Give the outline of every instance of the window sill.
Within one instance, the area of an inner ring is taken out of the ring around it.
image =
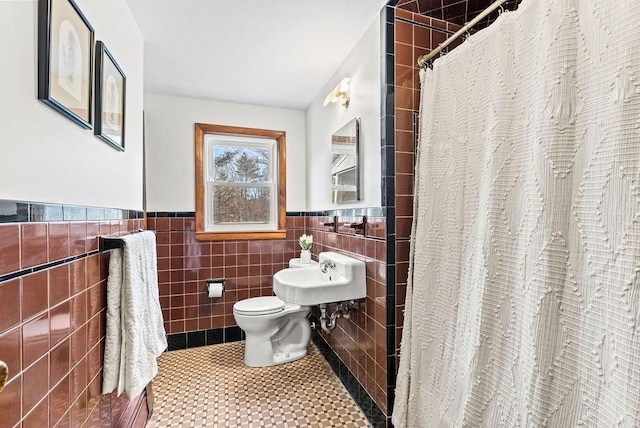
[[[214,241],[237,240],[265,240],[286,239],[286,230],[274,230],[272,231],[258,231],[236,232],[214,232],[196,231],[196,241]]]

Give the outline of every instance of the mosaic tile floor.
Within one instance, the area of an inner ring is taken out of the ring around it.
[[[303,359],[287,364],[263,368],[248,368],[243,363],[244,341],[163,353],[159,360],[159,375],[154,379],[153,388],[155,397],[154,414],[146,427],[152,428],[161,427],[370,427],[368,422],[315,346],[311,344],[309,355]]]

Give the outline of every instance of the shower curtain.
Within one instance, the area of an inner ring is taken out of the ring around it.
[[[422,73],[421,131],[416,171],[415,208],[410,267],[393,422],[396,427],[576,427],[640,426],[640,93],[640,0],[524,0],[516,12],[508,12]]]

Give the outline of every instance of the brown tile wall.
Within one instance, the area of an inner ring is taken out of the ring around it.
[[[478,15],[491,3],[490,1],[464,0],[449,0],[445,1],[423,0],[401,0],[397,2],[397,7],[402,9],[436,17],[456,24],[463,25],[473,19]],[[477,31],[488,26],[496,20],[499,15],[499,11],[495,11],[475,24],[473,29]],[[506,0],[501,6],[506,10],[515,10],[520,0]]]
[[[287,239],[275,240],[200,242],[195,239],[195,217],[148,217],[148,228],[156,231],[157,239],[159,289],[166,331],[170,334],[222,328],[236,325],[233,315],[233,303],[246,298],[272,295],[272,277],[274,273],[288,266],[289,260],[299,256],[298,237],[304,233],[304,217],[292,216],[287,218]],[[225,278],[225,291],[222,297],[211,299],[206,293],[206,279]]]
[[[306,220],[306,234],[313,234],[314,240],[311,253],[316,261],[320,252],[335,251],[362,260],[366,263],[366,272],[367,296],[359,309],[355,311],[350,320],[339,319],[336,328],[329,334],[322,332],[323,337],[370,395],[382,411],[387,415],[386,336],[386,265],[385,218],[368,217],[364,234],[356,234],[354,229],[343,226],[347,224],[362,222],[362,217],[336,217],[338,234],[322,223],[334,221],[334,217],[308,216]]]
[[[367,268],[367,298],[351,320],[338,320],[338,327],[329,335],[325,333],[324,338],[364,387],[382,410],[386,412],[386,271],[385,218],[368,218],[365,235],[357,234],[355,229],[345,226],[362,221],[362,217],[337,217],[338,234],[321,223],[333,221],[334,217],[313,217],[293,216],[287,217],[287,234],[284,240],[202,242],[195,240],[195,221],[193,217],[154,217],[152,212],[146,226],[157,233],[158,269],[160,297],[167,333],[171,334],[235,326],[232,308],[234,303],[245,298],[273,295],[271,278],[275,272],[288,266],[289,259],[299,256],[298,237],[305,232],[314,235],[312,250],[315,260],[320,251],[337,251],[365,261]],[[205,280],[211,278],[225,278],[225,291],[222,298],[210,299],[205,292]]]
[[[395,8],[394,32],[395,102],[395,160],[396,254],[396,355],[399,355],[399,346],[402,335],[403,316],[409,264],[409,242],[413,217],[413,186],[415,155],[417,116],[419,110],[420,90],[419,69],[417,65],[418,58],[444,42],[448,36],[458,30],[460,26],[433,18],[428,17],[406,10]],[[461,43],[463,39],[459,39],[448,47],[452,49]]]
[[[4,305],[0,312],[0,358],[8,364],[10,373],[9,381],[0,397],[0,427],[89,426],[115,426],[130,402],[123,396],[119,398],[114,394],[101,395],[105,323],[105,311],[108,253],[99,253],[97,236],[123,233],[141,228],[143,220],[113,220],[109,221],[68,221],[32,223],[0,223],[0,277],[6,277],[0,284],[0,301]]]

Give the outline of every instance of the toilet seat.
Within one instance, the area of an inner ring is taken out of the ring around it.
[[[233,311],[239,315],[252,316],[268,315],[282,312],[285,308],[285,303],[277,297],[273,296],[266,297],[258,297],[246,299],[236,302],[233,306]]]

